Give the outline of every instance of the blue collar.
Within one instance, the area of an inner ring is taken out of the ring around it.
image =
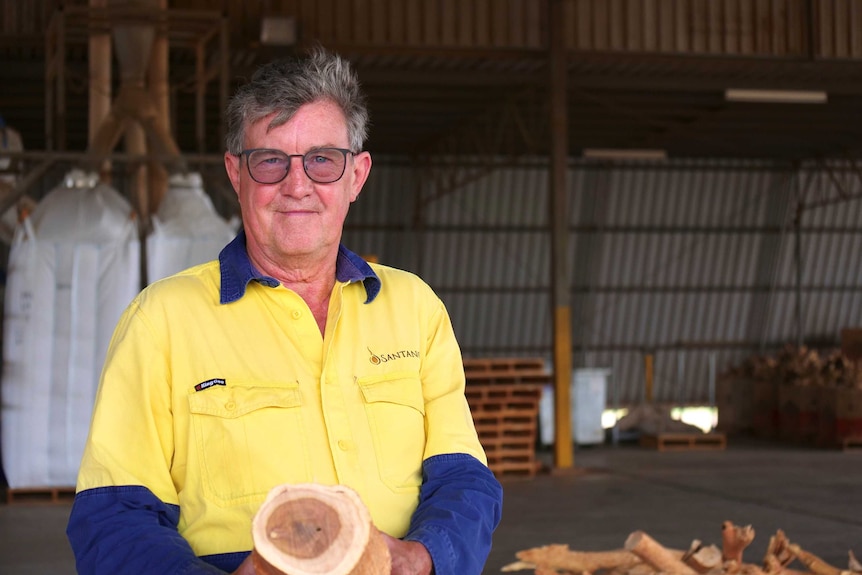
[[[245,232],[241,232],[227,245],[222,250],[219,255],[221,282],[220,303],[225,304],[242,299],[249,282],[255,281],[268,287],[276,287],[281,283],[273,277],[263,275],[255,269],[248,257]],[[343,246],[339,245],[336,267],[336,280],[342,282],[362,281],[367,297],[365,303],[370,303],[378,296],[382,282],[366,261]]]

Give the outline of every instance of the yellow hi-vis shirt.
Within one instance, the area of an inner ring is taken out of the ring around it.
[[[78,492],[101,487],[146,486],[164,503],[180,506],[178,529],[198,557],[252,549],[250,521],[271,487],[284,483],[346,484],[356,490],[369,509],[376,527],[398,538],[405,533],[418,502],[423,460],[439,454],[464,453],[486,463],[464,395],[464,377],[460,352],[444,305],[426,284],[410,273],[374,264],[381,288],[372,301],[361,281],[335,283],[323,337],[309,308],[297,294],[279,285],[250,281],[240,299],[221,305],[219,262],[213,261],[152,284],[133,301],[120,320],[109,349],[78,482]]]

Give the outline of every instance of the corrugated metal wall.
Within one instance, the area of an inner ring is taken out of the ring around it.
[[[568,49],[591,52],[642,52],[649,53],[770,56],[813,56],[821,58],[862,58],[862,0],[729,0],[567,0],[564,12]],[[544,49],[546,38],[546,3],[533,0],[271,0],[267,2],[192,0],[173,0],[168,6],[181,9],[223,10],[235,28],[234,47],[259,39],[262,16],[289,16],[297,18],[303,40],[335,45],[476,49],[500,48],[515,49]],[[13,37],[43,32],[53,11],[63,2],[59,0],[0,0],[0,33]],[[87,5],[90,0],[65,0],[66,5]]]
[[[571,288],[575,366],[612,368],[609,402],[638,402],[643,390],[645,353],[655,354],[655,400],[688,403],[709,402],[711,377],[753,353],[770,351],[803,335],[806,344],[837,344],[841,328],[862,323],[862,200],[820,201],[862,194],[862,177],[851,168],[814,166],[799,169],[760,162],[672,162],[621,167],[583,163],[573,165],[569,174]],[[427,180],[419,180],[411,169],[386,158],[376,158],[372,177],[350,216],[344,242],[360,252],[377,254],[381,262],[418,272],[441,296],[450,311],[465,356],[542,356],[550,361],[552,349],[547,188],[547,165],[538,160],[492,173],[441,197]],[[802,212],[800,233],[801,285],[797,284],[795,217],[798,204],[824,204]],[[801,333],[795,318],[802,315]]]
[[[862,58],[862,0],[667,0],[569,0],[563,4],[568,49],[591,52],[629,52],[789,57]],[[275,0],[265,4],[233,0],[227,4],[230,19],[236,22],[247,22],[247,36],[254,38],[258,32],[257,23],[262,15],[292,15],[302,22],[302,38],[336,45],[476,49],[500,48],[515,49],[543,49],[546,44],[547,15],[545,2],[526,0]],[[209,0],[187,0],[183,3],[210,9]]]

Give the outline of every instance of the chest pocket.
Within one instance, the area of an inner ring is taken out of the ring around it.
[[[362,378],[357,381],[363,396],[366,411],[374,442],[376,459],[381,480],[393,491],[415,490],[422,482],[421,472],[426,440],[424,420],[424,401],[420,379],[415,372],[389,374],[385,376]]]
[[[309,461],[300,410],[302,402],[298,385],[280,387],[218,387],[191,394],[189,398],[189,407],[194,429],[195,445],[204,493],[221,504],[243,503],[264,496],[274,484],[309,482]]]

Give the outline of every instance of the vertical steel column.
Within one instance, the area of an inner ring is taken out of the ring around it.
[[[709,399],[709,406],[713,411],[716,407],[716,395],[717,373],[717,363],[716,350],[709,351],[708,362],[709,371],[708,376],[708,383],[709,387],[708,391]],[[710,431],[714,430],[716,423],[715,416],[712,418]]]
[[[157,0],[156,4],[160,15],[159,22],[156,27],[148,73],[149,89],[157,114],[155,123],[164,134],[171,134],[169,74],[169,55],[168,4],[167,0]],[[155,211],[166,194],[168,187],[168,174],[162,159],[152,160],[148,162],[149,172],[149,196],[151,209]]]
[[[92,31],[89,40],[89,110],[88,145],[94,141],[99,129],[111,110],[112,100],[112,85],[111,61],[112,55],[110,29]],[[107,5],[107,0],[90,0],[90,7],[104,10]],[[109,169],[111,163],[106,161],[102,164],[102,169]]]
[[[654,397],[654,357],[653,353],[648,353],[644,355],[644,374],[645,378],[644,385],[644,404],[652,404]]]
[[[761,352],[765,352],[769,336],[769,330],[772,317],[779,274],[779,262],[789,229],[788,210],[793,198],[793,190],[801,176],[798,168],[791,172],[781,172],[771,175],[768,190],[764,197],[764,227],[769,228],[777,227],[781,230],[780,234],[763,233],[755,260],[755,286],[766,290],[762,292],[756,291],[751,295],[752,301],[745,331],[747,341],[758,341]]]
[[[195,55],[196,59],[195,72],[195,133],[196,149],[199,154],[204,154],[206,151],[206,96],[207,76],[206,51],[205,38],[197,41],[195,48]],[[220,123],[220,133],[224,122],[225,109],[221,108],[222,120]]]
[[[66,147],[66,24],[65,15],[62,9],[58,13],[57,40],[56,51],[56,91],[55,108],[54,112],[56,119],[55,138],[56,150],[65,151]]]
[[[568,218],[566,175],[568,154],[567,93],[567,62],[565,46],[563,8],[564,0],[548,0],[549,60],[549,80],[551,137],[549,219],[551,227],[551,273],[554,339],[554,389],[555,437],[554,464],[557,469],[568,469],[574,465],[571,419],[570,392],[572,373],[572,334],[568,268],[567,264]]]
[[[795,294],[795,314],[797,334],[797,346],[801,347],[804,342],[804,324],[802,298],[803,263],[802,258],[801,231],[803,209],[801,201],[795,217],[794,226],[794,259],[796,271]]]
[[[55,88],[54,83],[54,75],[56,72],[56,53],[57,33],[59,17],[56,12],[51,18],[46,31],[45,40],[45,67],[44,71],[45,89],[45,149],[53,152],[55,140],[54,111]]]
[[[223,148],[225,139],[226,131],[225,111],[227,107],[229,95],[230,75],[230,71],[229,52],[230,48],[229,21],[227,7],[227,2],[225,2],[219,30],[219,61],[220,65],[219,80],[219,104],[221,112],[221,120],[219,124],[219,149]]]

